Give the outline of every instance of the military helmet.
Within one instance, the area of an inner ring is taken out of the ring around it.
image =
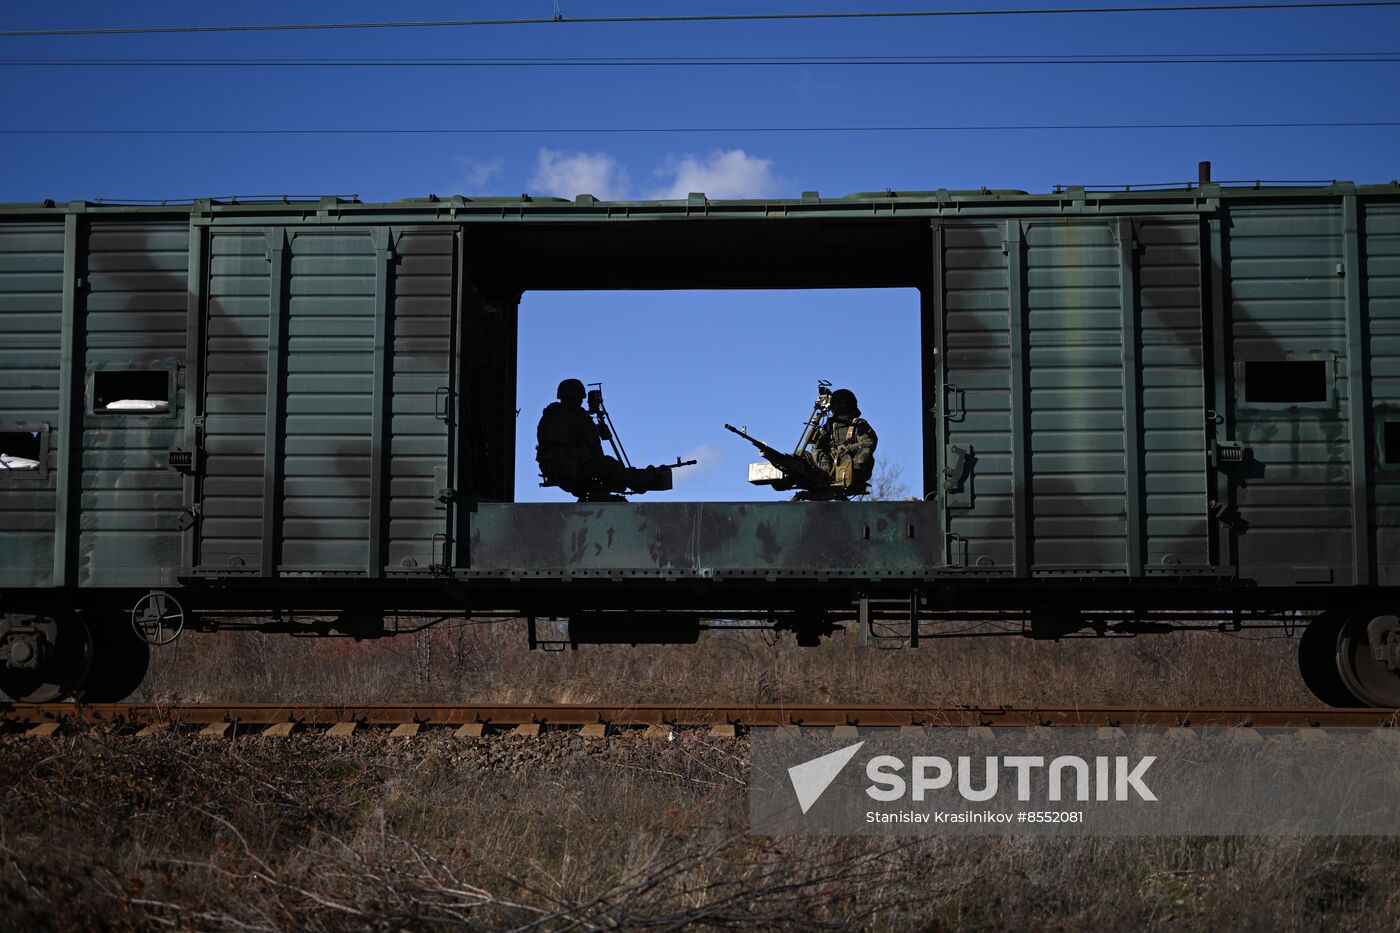
[[[579,379],[566,379],[559,384],[556,396],[559,401],[567,401],[580,402],[587,396],[584,384]]]
[[[856,396],[851,390],[842,388],[832,392],[830,398],[830,406],[832,411],[838,415],[853,416],[860,415]]]

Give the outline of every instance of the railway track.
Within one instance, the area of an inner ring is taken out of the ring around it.
[[[362,729],[389,730],[398,735],[415,735],[421,730],[448,730],[462,738],[505,732],[528,736],[551,730],[580,730],[587,736],[632,731],[668,736],[673,729],[708,729],[714,735],[735,735],[756,727],[796,727],[801,729],[902,728],[1148,727],[1157,728],[1400,728],[1400,710],[1315,708],[1073,707],[937,707],[874,705],[480,704],[433,705],[281,704],[0,704],[0,733],[40,735],[94,728],[141,733],[168,730],[218,735],[257,733],[284,735],[300,730],[346,736]]]

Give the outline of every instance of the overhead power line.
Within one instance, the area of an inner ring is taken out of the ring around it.
[[[1165,13],[1359,8],[1400,6],[1400,0],[1321,0],[1315,2],[1247,3],[1049,8],[779,13],[590,17],[576,17],[365,22],[122,27],[26,30],[0,30],[0,38],[97,36],[118,35],[327,30],[553,25],[778,21],[1058,15],[1076,14]]]
[[[1095,65],[1256,64],[1311,63],[1356,64],[1400,62],[1400,51],[1385,52],[1156,53],[1053,55],[940,55],[689,57],[497,58],[206,58],[132,59],[124,58],[0,59],[0,67],[169,67],[192,68],[252,67],[275,68],[502,68],[525,67],[788,67],[815,66],[820,67],[1030,65]]]
[[[1184,130],[1193,129],[1251,130],[1256,129],[1387,128],[1400,127],[1400,120],[1386,121],[1242,122],[1008,124],[954,125],[822,126],[601,127],[514,128],[510,127],[352,128],[112,128],[0,128],[0,135],[46,136],[69,135],[94,136],[136,135],[148,136],[319,135],[370,136],[389,135],[567,135],[759,133],[792,134],[1066,131]]]

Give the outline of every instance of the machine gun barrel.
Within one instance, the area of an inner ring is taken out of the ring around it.
[[[725,424],[724,428],[748,441],[757,448],[761,456],[781,472],[785,479],[783,485],[774,484],[774,488],[791,488],[795,486],[810,489],[829,485],[830,479],[823,471],[805,457],[780,451],[762,442],[743,431],[729,424]]]
[[[773,461],[774,457],[781,458],[788,456],[767,445],[738,428],[727,423],[723,426],[727,430],[738,435],[753,444],[765,458]],[[775,461],[774,466],[778,465]]]

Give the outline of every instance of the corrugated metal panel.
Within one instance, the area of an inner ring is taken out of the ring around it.
[[[1201,291],[1200,223],[1195,218],[1179,220],[1144,220],[1137,225],[1140,364],[1147,567],[1200,566],[1209,564],[1208,501],[1206,482],[1204,368]]]
[[[182,502],[182,477],[166,469],[166,452],[183,441],[183,393],[175,391],[168,411],[160,415],[92,412],[84,399],[78,574],[80,585],[149,585],[175,582],[171,572],[179,563],[180,537],[176,522]],[[93,223],[88,239],[85,333],[88,396],[95,374],[111,370],[150,369],[179,371],[183,367],[187,336],[188,227],[183,223]]]
[[[1336,404],[1323,408],[1258,408],[1236,402],[1237,438],[1250,449],[1255,463],[1247,468],[1237,499],[1240,518],[1239,567],[1242,576],[1273,584],[1351,582],[1350,454],[1345,416],[1347,399],[1346,330],[1342,269],[1341,208],[1334,203],[1234,208],[1230,210],[1229,270],[1234,359],[1238,360],[1323,359],[1332,364]]]
[[[451,230],[406,230],[396,244],[400,259],[395,270],[394,283],[388,529],[388,565],[390,570],[427,569],[440,554],[434,555],[433,536],[445,532],[446,511],[435,501],[439,489],[446,486],[448,455],[448,413],[453,347],[455,241]]]
[[[59,412],[59,365],[65,229],[61,223],[8,224],[0,228],[0,424],[33,426],[57,424]],[[47,475],[41,478],[26,475],[0,476],[0,534],[3,538],[3,554],[0,560],[0,585],[51,585],[53,578],[56,449],[51,442],[47,456]]]
[[[962,489],[946,495],[945,529],[950,536],[950,565],[1007,570],[1013,567],[1013,490],[1011,448],[1011,400],[1008,271],[1001,224],[948,222],[942,225],[943,321],[944,346],[940,348],[946,385],[939,403],[946,430],[946,448],[939,454],[943,469],[957,472],[958,456],[969,453],[976,459]]]
[[[270,272],[267,237],[261,230],[213,230],[210,235],[207,333],[204,367],[205,471],[201,487],[200,566],[212,570],[257,570],[261,561],[265,434]]]
[[[1383,455],[1376,458],[1373,476],[1379,584],[1390,585],[1400,584],[1400,460],[1384,457],[1384,423],[1389,420],[1400,421],[1400,206],[1388,204],[1365,205],[1363,250],[1371,353],[1372,421],[1369,429]]]
[[[365,230],[351,231],[299,232],[292,238],[286,357],[286,402],[280,568],[293,572],[314,570],[365,571],[368,550],[369,528],[371,410],[374,393],[375,241]]]
[[[1124,570],[1127,563],[1127,510],[1124,464],[1124,420],[1123,341],[1118,242],[1108,224],[1102,223],[1027,224],[1026,241],[1032,492],[1033,563],[1038,568]]]

